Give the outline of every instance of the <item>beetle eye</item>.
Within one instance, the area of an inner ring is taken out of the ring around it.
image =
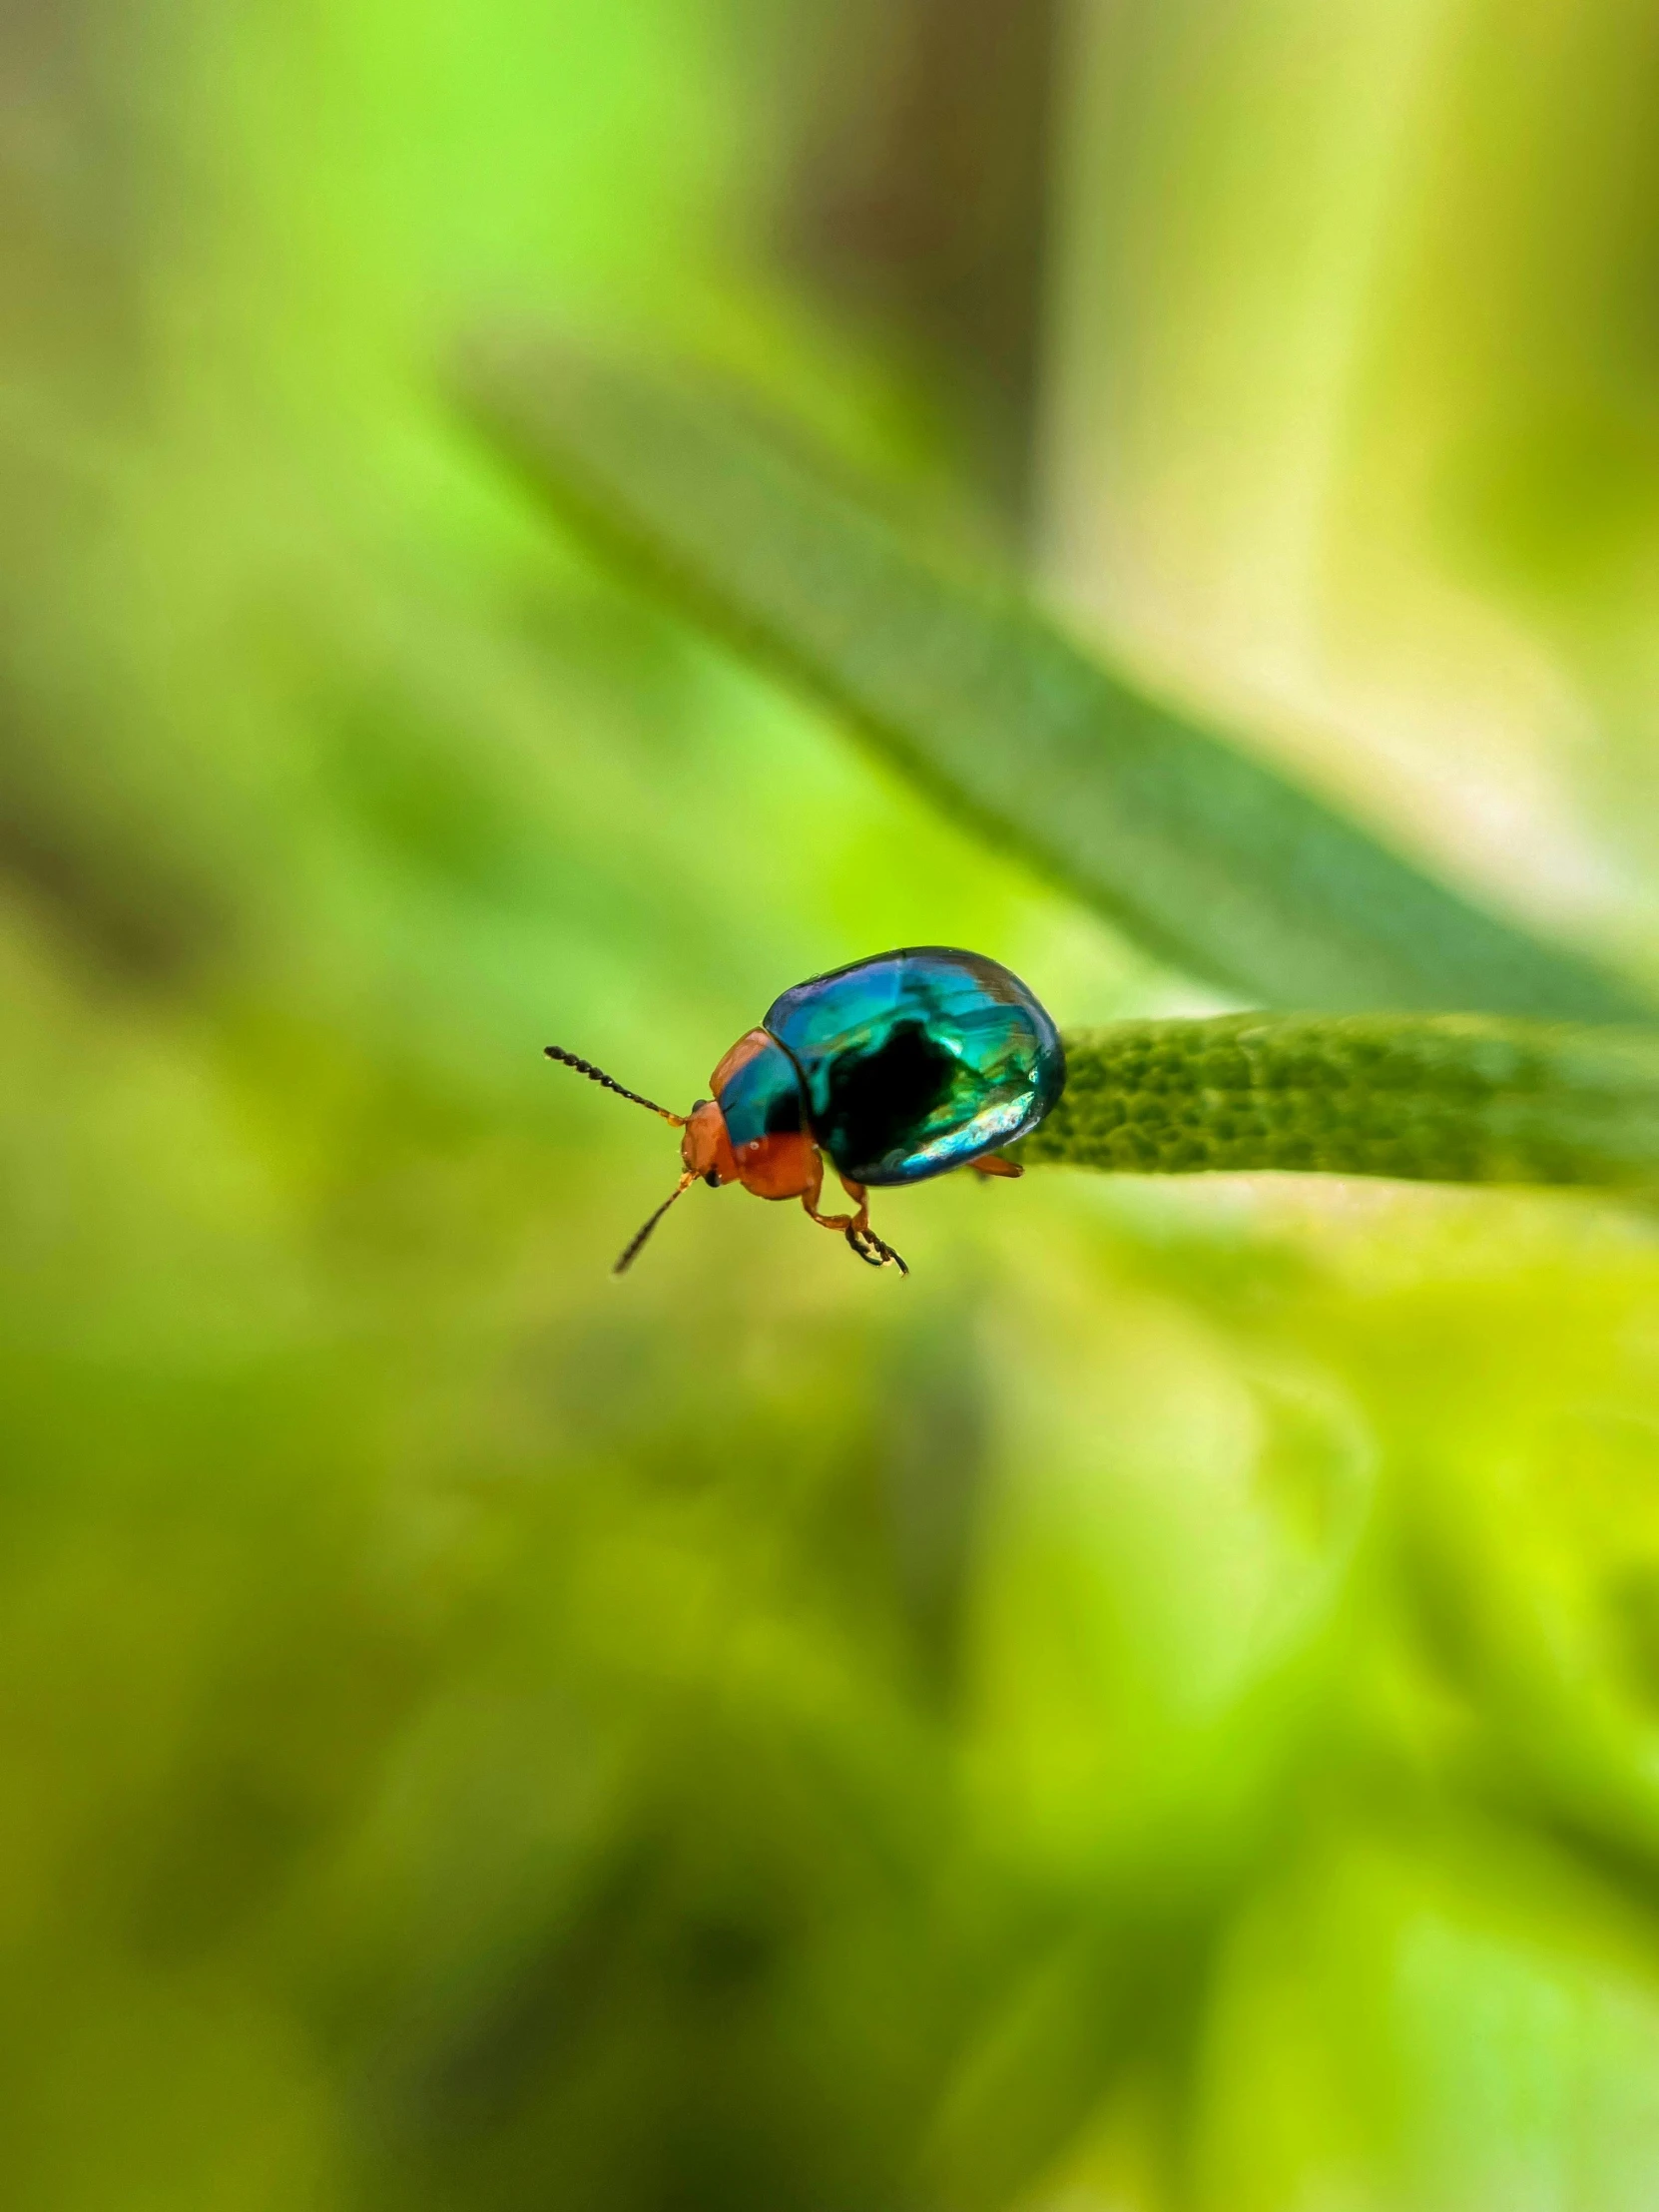
[[[706,1172],[704,1179],[707,1185],[713,1189],[719,1189],[721,1185],[721,1179],[717,1170],[711,1169]]]

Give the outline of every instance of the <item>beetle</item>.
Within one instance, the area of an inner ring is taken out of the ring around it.
[[[712,1095],[681,1116],[628,1089],[588,1061],[554,1045],[545,1054],[683,1130],[681,1182],[624,1249],[613,1272],[626,1272],[667,1210],[699,1179],[716,1189],[735,1182],[765,1200],[799,1199],[812,1221],[843,1235],[853,1254],[873,1267],[908,1268],[868,1224],[868,1189],[914,1183],[968,1165],[984,1176],[1016,1177],[1024,1171],[999,1151],[1037,1126],[1057,1101],[1065,1081],[1064,1053],[1056,1025],[1025,983],[993,959],[957,948],[925,946],[893,950],[845,965],[786,990],[722,1058],[709,1079]],[[826,1157],[856,1209],[848,1215],[820,1212]]]

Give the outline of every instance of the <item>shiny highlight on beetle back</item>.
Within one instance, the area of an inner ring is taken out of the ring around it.
[[[966,1164],[1024,1135],[1046,1115],[1064,1087],[1064,1053],[1055,1025],[1035,997],[1012,972],[981,955],[943,947],[919,947],[888,953],[814,979],[780,995],[763,1026],[784,1045],[802,1073],[811,1132],[840,1172],[863,1185],[888,1186],[917,1182]]]

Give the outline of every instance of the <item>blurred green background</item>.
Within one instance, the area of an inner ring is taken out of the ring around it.
[[[0,2199],[20,2212],[1633,2212],[1659,2201],[1659,1255],[1651,1217],[1581,1201],[1266,1180],[1163,1188],[1042,1170],[1015,1189],[927,1185],[878,1215],[914,1273],[873,1277],[789,1209],[692,1193],[624,1287],[605,1271],[676,1173],[668,1133],[541,1060],[554,1039],[679,1105],[782,986],[892,943],[964,942],[1012,963],[1066,1023],[1212,1003],[950,826],[845,739],[605,578],[540,517],[446,396],[459,334],[524,312],[739,370],[933,523],[1024,559],[1083,628],[1457,877],[1653,979],[1659,963],[1659,18],[1634,0],[21,0],[0,14]]]

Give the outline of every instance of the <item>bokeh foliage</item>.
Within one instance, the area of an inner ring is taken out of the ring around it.
[[[977,464],[925,361],[828,308],[780,255],[804,17],[781,0],[566,0],[114,9],[85,0],[5,21],[4,762],[0,764],[5,1603],[0,1608],[0,2051],[5,2201],[23,2207],[836,2208],[1646,2205],[1659,2169],[1659,1260],[1648,1219],[1573,1200],[1293,1183],[1150,1185],[1047,1173],[1005,1190],[933,1186],[902,1202],[909,1285],[872,1277],[788,1210],[693,1194],[623,1293],[604,1268],[673,1175],[662,1130],[546,1067],[553,1036],[680,1100],[782,983],[886,943],[960,940],[1009,959],[1069,1022],[1197,1004],[1192,992],[555,540],[445,398],[455,331],[526,306],[722,354],[949,515],[972,516]],[[1159,283],[1201,299],[1223,232],[1196,182],[1159,197],[1172,87],[1232,119],[1208,182],[1243,223],[1293,8],[1252,5],[1213,47],[1197,1],[1134,10],[1132,181],[1068,224],[1070,393],[1097,249],[1126,299],[1125,206],[1159,239]],[[1597,543],[1621,590],[1592,594],[1509,530],[1503,567],[1547,644],[1634,600],[1654,520],[1639,481]],[[1481,388],[1530,427],[1525,483],[1567,483],[1602,388],[1587,371],[1548,476],[1541,339],[1510,384],[1496,311]],[[1511,124],[1470,66],[1399,143],[1462,147],[1455,117]],[[1641,28],[1612,0],[1591,9],[1611,61],[1560,83],[1606,89]],[[1590,251],[1627,158],[1619,136],[1572,206]],[[1454,15],[1423,4],[1362,10],[1379,51]],[[1641,746],[1627,717],[1586,772],[1596,814]],[[1577,373],[1602,340],[1527,312]],[[1619,321],[1605,388],[1631,418],[1630,331]],[[1647,960],[1639,892],[1608,933]],[[1188,327],[1188,411],[1215,325]],[[1597,665],[1646,698],[1613,633]],[[1174,318],[1131,325],[1172,358]]]

